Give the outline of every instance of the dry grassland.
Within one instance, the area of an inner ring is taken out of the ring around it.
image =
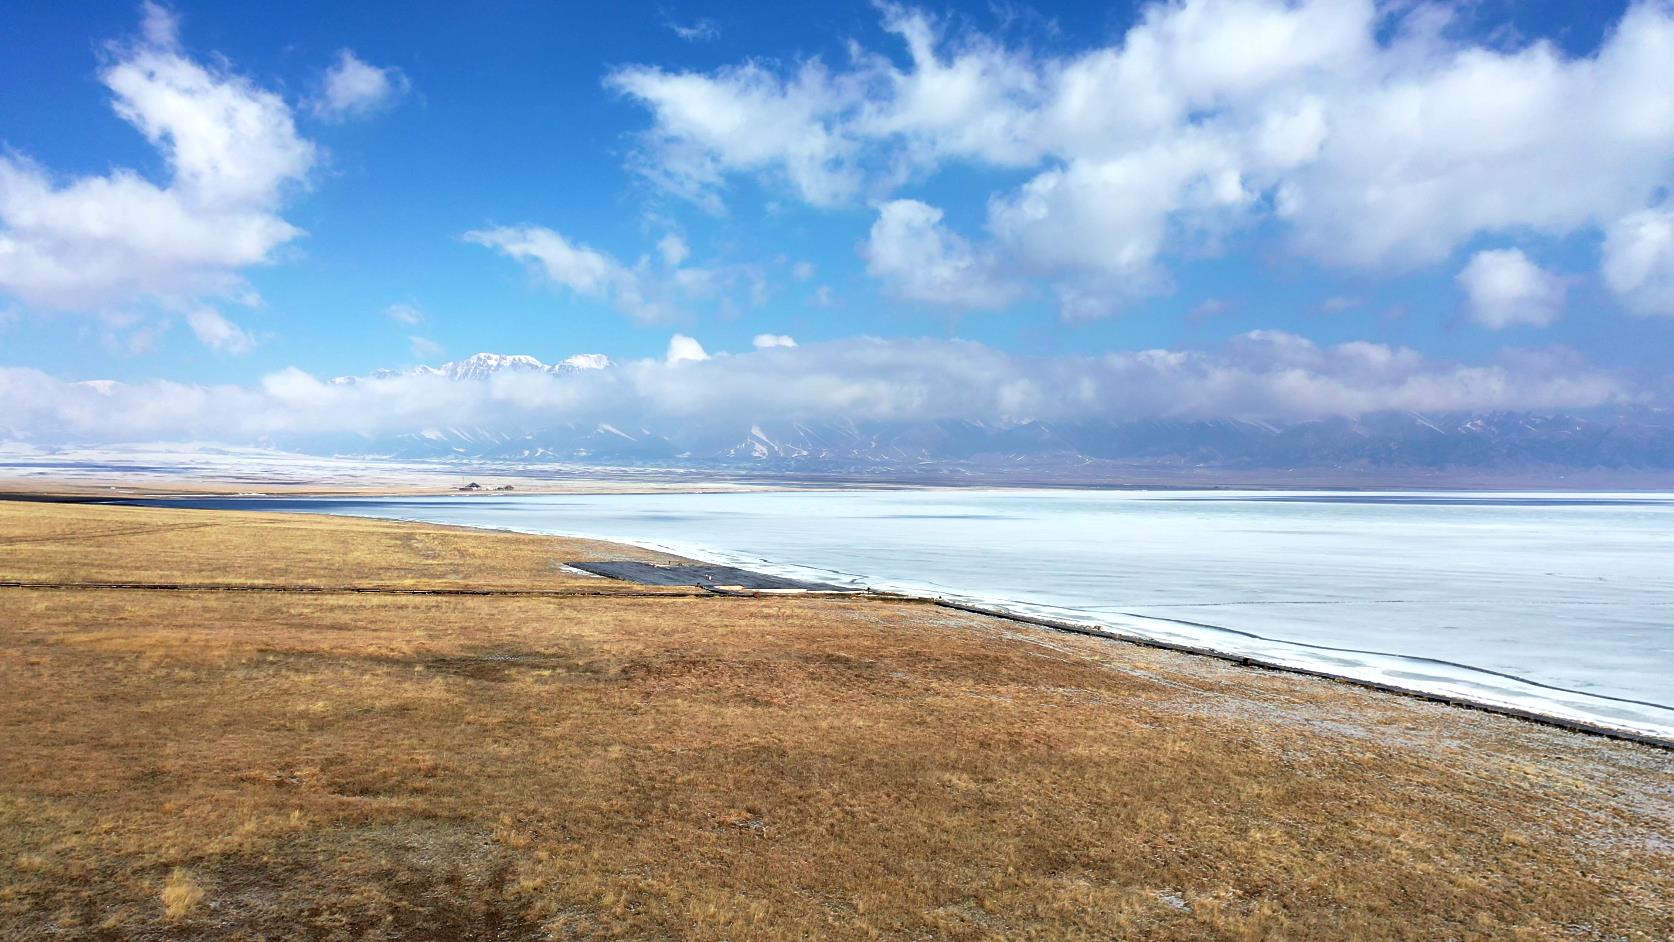
[[[824,598],[562,597],[120,590],[0,588],[0,937],[20,939],[1667,939],[1674,935],[1674,754],[1364,690],[902,603]],[[291,516],[0,503],[0,580],[641,590],[564,572],[564,560],[645,555],[601,544],[403,524]]]

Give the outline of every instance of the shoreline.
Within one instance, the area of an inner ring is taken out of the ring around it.
[[[1567,718],[1506,705],[1323,671],[1259,658],[1136,635],[1120,634],[1095,627],[940,599],[923,599],[941,607],[1044,627],[1054,630],[1221,660],[1243,666],[1292,674],[1347,684],[1411,698],[1508,717],[1585,734],[1642,744],[1674,752],[1674,738]]]
[[[927,476],[887,467],[814,470],[778,465],[658,466],[455,459],[325,456],[222,446],[119,445],[58,451],[0,445],[0,489],[32,492],[65,491],[94,494],[118,491],[131,495],[260,493],[278,496],[401,496],[450,494],[475,477],[514,485],[519,493],[615,493],[781,491],[855,489],[984,491],[1043,490],[1273,491],[1354,490],[1368,492],[1543,492],[1579,490],[1639,494],[1674,491],[1674,478],[1665,473],[1592,471],[1530,477],[1452,469],[1391,474],[1353,468],[1303,473],[1285,469],[1214,470],[1120,464],[1086,476],[1060,470],[950,466],[944,473]]]
[[[1354,676],[1211,647],[1166,640],[1095,623],[1083,623],[1031,614],[997,603],[969,602],[923,591],[878,588],[862,584],[861,596],[933,606],[1084,636],[1208,658],[1241,666],[1326,680],[1465,709],[1481,711],[1589,735],[1638,743],[1674,752],[1674,737],[1549,713],[1488,700]],[[777,568],[776,574],[792,573],[798,578],[809,578],[820,570],[759,560],[717,551],[700,551],[692,547],[633,540],[599,540],[606,543],[663,553],[700,562],[749,568],[752,564]],[[544,530],[465,526],[472,530],[595,540],[599,538],[579,533]],[[394,517],[402,522],[433,525],[433,521],[407,517]],[[1463,664],[1453,665],[1475,673],[1486,670]],[[1383,655],[1394,659],[1415,660],[1411,655]],[[1547,686],[1521,678],[1513,678],[1523,684]],[[1295,642],[1277,641],[1287,646]],[[1660,709],[1662,704],[1646,704]],[[1580,692],[1559,688],[1568,693]]]
[[[1339,672],[1263,655],[1162,638],[1108,624],[1075,621],[1011,607],[1003,601],[939,594],[929,590],[888,586],[856,585],[864,596],[933,606],[997,618],[1052,630],[1203,657],[1247,667],[1341,683],[1455,707],[1495,714],[1584,734],[1634,742],[1674,752],[1674,735],[1640,729],[1483,697]],[[592,541],[666,554],[703,563],[732,566],[800,579],[820,578],[818,568],[780,563],[710,548],[623,538],[604,539],[586,534],[547,529],[448,524],[411,516],[382,516],[284,510],[277,512],[363,519],[385,519],[430,526],[455,526],[482,533],[513,533]],[[1584,697],[1622,700],[1549,685],[1465,664],[1439,662],[1470,673],[1501,676],[1519,683]],[[192,498],[184,495],[154,498],[88,499],[84,502],[132,506],[165,506]],[[1425,662],[1433,659],[1411,655],[1358,651],[1394,661]],[[203,495],[206,500],[262,499],[254,495]],[[1298,642],[1261,638],[1265,642],[1285,647],[1308,646]],[[1667,705],[1636,701],[1623,701],[1656,709],[1668,709]],[[1150,616],[1127,616],[1134,621],[1168,621]],[[241,513],[276,512],[252,506]],[[1215,626],[1198,626],[1242,634],[1250,633]],[[374,495],[343,495],[340,499]],[[0,492],[0,501],[13,498]],[[491,496],[516,497],[516,493]]]

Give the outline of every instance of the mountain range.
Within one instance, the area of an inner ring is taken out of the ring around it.
[[[304,450],[393,458],[749,469],[769,473],[1087,480],[1218,475],[1232,480],[1262,471],[1316,478],[1475,476],[1533,479],[1581,472],[1667,477],[1674,469],[1674,414],[1653,408],[1619,408],[1574,414],[1513,412],[1428,414],[1392,412],[1280,422],[1231,419],[1113,419],[1067,422],[1024,421],[1002,425],[958,420],[883,422],[838,420],[800,422],[760,419],[728,425],[680,423],[662,427],[557,422],[521,428],[439,427],[395,435],[287,445]],[[549,365],[532,356],[481,354],[443,365],[373,373],[377,379],[395,375],[438,375],[461,382],[478,381],[509,370],[563,374],[615,368],[606,356],[586,353]]]
[[[502,372],[529,372],[561,375],[583,371],[607,369],[615,365],[607,356],[600,354],[580,354],[569,357],[555,364],[547,364],[532,356],[479,353],[462,360],[448,362],[439,367],[418,366],[402,370],[380,369],[370,374],[373,379],[384,379],[404,375],[437,375],[456,380],[481,380]],[[358,382],[359,377],[345,376],[336,378],[333,382],[341,384]]]

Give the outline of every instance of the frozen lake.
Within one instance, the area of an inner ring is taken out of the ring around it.
[[[522,496],[304,500],[247,498],[193,501],[197,505],[355,514],[601,538],[664,548],[689,556],[825,581],[933,594],[1273,660],[1277,662],[1674,737],[1674,495],[1032,490],[832,490],[776,493]]]

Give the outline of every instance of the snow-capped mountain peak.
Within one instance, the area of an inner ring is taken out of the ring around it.
[[[613,360],[603,354],[589,353],[572,355],[555,364],[548,364],[533,356],[520,354],[511,355],[484,352],[437,366],[421,365],[403,369],[376,369],[366,376],[340,376],[329,381],[335,385],[353,385],[365,379],[387,380],[405,377],[437,376],[459,381],[482,380],[503,372],[546,373],[552,375],[563,375],[608,369],[614,366]]]
[[[606,355],[594,353],[571,355],[559,364],[557,368],[568,368],[572,370],[595,370],[607,368],[614,364]]]
[[[449,378],[459,380],[480,379],[499,372],[515,371],[547,372],[553,369],[533,356],[486,353],[476,354],[465,359],[444,364],[438,370]]]

